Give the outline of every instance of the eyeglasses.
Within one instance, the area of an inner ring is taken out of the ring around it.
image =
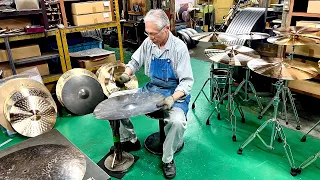
[[[159,32],[155,33],[148,33],[145,31],[144,33],[145,35],[151,37],[149,36],[153,37],[157,36],[165,27],[165,25]]]

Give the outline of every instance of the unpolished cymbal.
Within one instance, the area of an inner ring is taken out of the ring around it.
[[[203,42],[216,43],[228,42],[233,41],[238,39],[237,36],[231,34],[219,32],[204,32],[200,33],[194,34],[190,37],[194,40]]]
[[[314,77],[318,75],[318,72],[316,68],[308,64],[300,62],[299,61],[280,58],[266,58],[264,59],[255,59],[251,61],[248,63],[248,67],[253,71],[257,73],[268,77],[285,80],[300,80],[309,79]]]
[[[125,64],[121,63],[112,63],[110,64],[105,66],[100,69],[98,80],[102,87],[105,95],[108,97],[113,93],[119,91],[126,90],[137,89],[138,87],[138,81],[135,75],[133,75],[132,74],[131,79],[129,82],[125,83],[123,87],[119,87],[116,83],[115,80],[124,72],[126,67]]]
[[[28,137],[34,137],[49,131],[52,129],[56,121],[57,115],[53,102],[51,102],[42,97],[36,96],[29,96],[19,100],[15,102],[7,112],[4,113],[9,115],[8,121],[10,122],[12,126],[18,133]]]
[[[85,174],[86,168],[86,161],[84,155],[80,151],[73,147],[61,145],[53,144],[47,144],[41,145],[33,146],[23,149],[17,151],[0,158],[0,179],[23,179],[42,180],[46,179],[73,180],[82,180]]]
[[[253,59],[260,58],[260,55],[254,50],[250,48],[243,46],[226,46],[226,48],[224,49],[205,49],[205,54],[210,60],[215,62],[233,66],[246,66],[249,61]],[[223,46],[220,47],[223,48]]]
[[[249,33],[237,34],[237,37],[240,39],[253,40],[257,40],[269,38],[270,36],[269,34],[257,32],[251,32]]]
[[[7,129],[11,131],[15,131],[14,130],[11,126],[11,125],[5,116],[4,111],[5,113],[5,103],[6,103],[8,98],[9,98],[15,93],[20,91],[21,92],[25,95],[23,90],[21,89],[37,89],[42,91],[51,96],[49,91],[48,90],[44,85],[37,81],[29,78],[18,78],[14,79],[11,79],[6,82],[0,86],[0,124]],[[52,100],[53,103],[55,101],[50,97]],[[55,109],[56,109],[56,105],[54,104]],[[20,97],[25,97],[23,96],[17,96]]]
[[[311,34],[317,32],[319,32],[320,30],[320,29],[316,28],[313,28],[301,26],[293,26],[289,27],[282,27],[274,29],[273,32],[279,35],[294,35]]]
[[[102,88],[97,79],[95,75],[91,72],[85,69],[79,68],[75,68],[64,73],[59,79],[57,83],[56,92],[58,99],[61,103],[64,106],[70,111],[75,114],[80,115],[84,115],[90,113],[92,113],[94,109],[100,102],[104,100],[104,96]]]
[[[93,113],[95,117],[95,118],[105,120],[118,120],[128,118],[134,116],[151,113],[152,112],[159,110],[160,108],[155,105],[160,102],[164,99],[164,96],[159,93],[149,92],[144,92],[146,93],[141,93],[127,94],[113,97],[106,100],[100,103],[96,108]]]
[[[320,43],[320,39],[304,36],[296,35],[294,36],[277,36],[268,38],[267,41],[270,43],[281,45],[295,45],[293,46],[300,45],[307,45]]]

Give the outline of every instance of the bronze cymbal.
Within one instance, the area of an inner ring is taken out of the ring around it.
[[[0,86],[0,124],[7,129],[11,131],[15,131],[14,130],[6,117],[4,113],[5,111],[5,104],[10,97],[15,93],[20,91],[25,95],[24,93],[25,91],[21,89],[37,89],[42,91],[49,95],[49,98],[52,98],[49,91],[48,90],[43,84],[35,80],[28,78],[17,78],[15,79],[11,79],[6,82]],[[55,109],[57,109],[56,105],[54,104]],[[54,102],[53,98],[52,101]]]
[[[316,28],[305,27],[301,26],[293,26],[289,27],[282,27],[274,29],[273,32],[279,35],[296,35],[309,34],[313,33],[318,32],[320,31],[320,29]]]
[[[281,45],[295,45],[293,46],[300,45],[307,45],[320,43],[320,39],[304,36],[299,35],[296,35],[292,36],[277,36],[268,38],[267,41],[270,43]]]
[[[252,40],[256,40],[265,39],[270,37],[270,35],[266,33],[254,32],[248,32],[250,33],[237,34],[236,36],[240,39]]]
[[[113,93],[119,91],[126,90],[137,89],[138,87],[138,81],[135,75],[133,75],[132,74],[131,79],[129,82],[125,83],[123,87],[118,87],[115,81],[118,77],[119,76],[124,72],[126,67],[125,64],[121,63],[122,62],[118,62],[116,63],[112,63],[105,65],[107,66],[102,67],[100,71],[99,70],[99,75],[98,80],[101,85],[103,89],[104,94],[108,97]]]
[[[233,66],[246,66],[247,62],[251,61],[249,60],[260,58],[260,55],[254,50],[248,47],[235,45],[237,46],[228,46],[224,49],[205,49],[205,54],[210,60],[215,62]]]
[[[151,113],[162,108],[156,106],[156,104],[160,102],[165,98],[162,94],[153,92],[145,92],[143,93],[137,93],[121,95],[109,98],[110,99],[105,100],[98,105],[94,111],[95,118],[103,120],[118,120],[128,118],[134,116]]]
[[[107,67],[117,65],[123,63],[120,61],[117,61],[113,62],[107,63],[101,66],[96,72],[96,77],[98,78],[100,74],[101,70],[102,70]]]
[[[198,33],[191,36],[192,39],[196,41],[206,42],[213,43],[220,43],[233,41],[238,39],[237,36],[231,34],[219,32],[201,32],[203,33]]]
[[[9,108],[6,105],[5,109],[9,109],[4,113],[8,114],[9,118],[8,120],[13,128],[20,134],[29,137],[34,137],[49,131],[53,128],[56,121],[57,115],[57,111],[56,111],[54,102],[50,101],[45,98],[37,96],[28,96],[18,100]]]
[[[44,144],[21,149],[0,158],[0,179],[12,179],[19,180],[26,179],[35,180],[54,179],[77,180],[82,180],[85,174],[86,170],[86,163],[85,156],[78,150],[74,147],[55,144]]]
[[[287,80],[300,80],[309,79],[314,77],[318,75],[318,70],[314,67],[308,64],[300,62],[299,61],[280,58],[267,58],[263,59],[255,59],[251,61],[248,63],[248,67],[253,71],[264,76],[265,76],[278,79]]]

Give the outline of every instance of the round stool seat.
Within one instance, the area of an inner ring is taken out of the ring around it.
[[[145,139],[144,144],[145,148],[151,153],[157,155],[162,155],[163,153],[163,142],[160,141],[160,132],[156,132],[150,135]],[[179,152],[184,146],[184,141],[178,148],[175,153]]]

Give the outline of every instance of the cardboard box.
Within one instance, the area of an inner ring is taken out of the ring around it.
[[[308,4],[307,13],[320,13],[320,7],[319,9],[320,5],[320,0],[309,0]]]
[[[89,68],[98,66],[108,63],[117,61],[116,60],[115,54],[111,54],[107,56],[106,56],[93,59],[88,60],[82,59],[84,60],[78,60],[79,67],[82,68]]]
[[[296,26],[313,27],[311,28],[320,28],[320,21],[297,21],[296,24]]]
[[[21,59],[26,58],[34,57],[39,56],[41,56],[41,54],[40,50],[39,45],[30,45],[26,46],[19,47],[13,48],[11,48],[11,52],[12,54],[13,60],[18,61]],[[4,62],[9,61],[8,55],[6,50],[0,50],[0,62]]]
[[[16,66],[16,70],[17,74],[21,73],[27,70],[31,69],[35,67],[37,67],[38,70],[41,76],[48,75],[50,74],[49,68],[47,63],[45,62],[40,62],[42,63],[38,63],[28,64],[28,66]],[[6,63],[7,64],[0,64],[0,69],[4,70],[3,71],[3,78],[5,78],[12,75],[11,65],[10,67],[10,65]]]
[[[111,12],[106,12],[102,13],[99,13],[83,15],[73,15],[73,19],[74,25],[79,26],[83,25],[87,25],[101,23],[108,22],[112,21],[112,16]]]
[[[73,15],[91,14],[92,13],[106,12],[111,11],[111,8],[110,1],[96,1],[92,2],[88,2],[76,3],[72,3],[71,10]]]
[[[1,28],[16,29],[24,29],[25,26],[31,25],[31,20],[28,18],[16,18],[14,19],[4,19],[0,20],[0,26]]]

